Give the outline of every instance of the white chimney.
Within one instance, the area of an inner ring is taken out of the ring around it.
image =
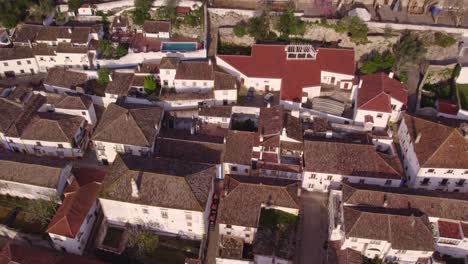
[[[132,191],[131,196],[135,198],[138,198],[139,196],[139,192],[138,187],[134,178],[132,178],[131,181],[131,185]]]
[[[423,133],[419,132],[416,137],[415,142],[415,143],[419,143],[422,136],[422,134]]]
[[[361,78],[359,81],[358,88],[361,88],[362,86],[363,81]]]
[[[291,112],[291,116],[298,118],[300,118],[300,111],[298,110],[292,110]]]
[[[68,29],[68,33],[71,34],[72,34],[72,28],[70,26]]]
[[[211,59],[208,59],[208,65],[212,65]]]
[[[394,72],[390,72],[388,75],[389,78],[393,79],[394,75]]]
[[[117,23],[121,23],[120,16],[118,16],[117,19]]]
[[[112,74],[109,74],[109,81],[112,81]]]

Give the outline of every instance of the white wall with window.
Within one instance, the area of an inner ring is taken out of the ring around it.
[[[468,192],[468,168],[430,168],[420,167],[414,148],[414,145],[419,143],[413,143],[409,134],[407,126],[403,119],[398,130],[398,135],[400,146],[400,150],[403,157],[403,166],[408,177],[408,185],[413,188],[419,188],[433,190],[464,192]]]
[[[364,177],[343,175],[333,174],[321,173],[306,171],[303,172],[302,185],[303,188],[309,191],[318,191],[327,192],[332,189],[338,189],[341,187],[341,183],[344,181],[352,183],[368,184],[389,187],[400,187],[402,180],[400,179],[373,178],[369,177]]]
[[[373,127],[377,128],[378,129],[384,129],[387,127],[388,123],[389,122],[392,115],[392,113],[388,112],[382,112],[357,109],[356,108],[354,116],[354,120],[357,125],[365,125],[366,121],[366,116],[371,116],[373,121]]]
[[[160,69],[160,75],[161,86],[164,87],[175,87],[175,86],[174,82],[176,73],[176,69]]]
[[[229,163],[224,163],[223,167],[224,169],[224,174],[246,175],[250,175],[251,170],[251,166],[249,165],[245,165]]]
[[[206,93],[212,90],[214,86],[214,81],[212,80],[185,80],[175,79],[174,82],[174,86],[177,92],[190,93]]]
[[[130,154],[138,156],[147,156],[151,155],[153,147],[143,146],[138,146],[116,143],[100,141],[93,140],[93,143],[96,154],[99,161],[105,164],[113,162],[119,153],[123,154],[124,153]]]
[[[158,207],[112,200],[100,198],[100,202],[105,219],[110,223],[120,225],[130,224],[133,225],[142,225],[157,232],[167,233],[193,239],[202,239],[207,231],[207,218],[205,212],[183,210],[179,209]],[[210,209],[208,205],[206,209]]]
[[[231,89],[233,90],[214,90],[214,97],[216,101],[216,104],[220,105],[223,104],[234,104],[237,102],[237,98],[238,92],[236,89]]]
[[[10,60],[4,60],[0,61],[0,77],[12,77],[15,75],[20,75],[35,74],[39,72],[39,67],[37,62],[35,58],[33,56],[29,58],[25,58]]]

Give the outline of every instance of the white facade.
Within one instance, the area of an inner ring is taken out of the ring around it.
[[[251,167],[250,165],[245,165],[229,163],[223,163],[224,173],[224,175],[228,174],[245,175],[250,175]]]
[[[373,127],[378,129],[382,129],[386,128],[389,122],[396,122],[400,119],[402,111],[403,103],[391,97],[391,102],[392,112],[384,112],[365,110],[359,109],[355,109],[354,120],[356,124],[365,125],[365,116],[371,116],[373,120]],[[359,94],[359,89],[358,92]]]
[[[213,89],[214,85],[214,81],[212,80],[196,80],[174,79],[174,88],[175,88],[177,92],[190,93],[188,92],[194,93],[207,92]]]
[[[468,168],[457,169],[455,168],[431,168],[421,167],[417,158],[413,143],[408,132],[408,128],[404,118],[398,129],[398,136],[402,154],[403,156],[403,163],[408,179],[408,185],[413,188],[417,188],[433,190],[468,192]]]
[[[236,89],[231,89],[233,90],[214,90],[214,97],[218,105],[219,104],[233,104],[237,102],[237,98],[238,92]]]
[[[339,189],[343,180],[352,183],[357,183],[374,185],[390,187],[401,187],[401,179],[394,179],[376,178],[366,177],[352,176],[333,174],[312,172],[308,171],[304,171],[303,175],[302,184],[303,188],[309,191],[321,191],[326,192],[332,189]]]
[[[100,162],[105,163],[112,163],[115,159],[118,153],[129,153],[133,155],[140,156],[147,156],[151,154],[153,147],[140,146],[136,146],[117,143],[108,142],[93,140],[93,142],[96,152],[97,158]]]
[[[53,243],[54,248],[60,251],[64,250],[68,253],[76,254],[81,256],[83,253],[90,235],[93,228],[94,223],[97,218],[97,213],[99,204],[96,200],[96,203],[90,209],[75,238],[72,238],[56,234],[48,233]]]
[[[26,58],[11,60],[4,60],[0,61],[0,77],[4,77],[8,74],[13,73],[16,75],[20,75],[33,74],[40,72],[39,71],[38,65],[34,57],[29,57],[31,58]]]
[[[192,239],[202,239],[207,232],[208,224],[207,225],[210,203],[206,208],[205,212],[193,211],[170,208],[165,208],[124,202],[99,198],[101,207],[107,222],[114,224],[123,226],[127,223],[133,225],[142,225],[157,231],[174,235],[178,235]]]
[[[219,234],[222,235],[228,235],[236,237],[241,238],[243,239],[245,243],[249,243],[249,244],[253,243],[254,238],[258,228],[240,226],[234,225],[228,225],[220,223],[219,226]]]

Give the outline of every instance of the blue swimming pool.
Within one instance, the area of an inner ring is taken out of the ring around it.
[[[193,51],[197,50],[197,43],[191,42],[165,42],[163,43],[162,44],[162,48],[160,48],[164,51]]]

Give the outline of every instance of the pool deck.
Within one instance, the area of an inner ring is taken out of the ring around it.
[[[133,37],[130,48],[135,52],[156,52],[161,51],[162,43],[165,42],[174,42],[178,43],[183,42],[188,42],[197,43],[197,50],[203,48],[203,43],[198,42],[198,40],[193,38],[172,38],[168,39],[148,38],[144,37],[143,34],[135,34]]]

